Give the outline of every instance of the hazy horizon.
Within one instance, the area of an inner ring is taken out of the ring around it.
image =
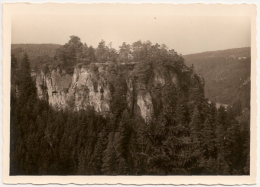
[[[178,15],[175,10],[163,8],[159,10],[136,8],[121,10],[116,9],[116,15],[111,8],[107,11],[95,11],[88,8],[82,9],[73,13],[38,14],[37,13],[29,14],[17,14],[12,17],[12,33],[11,37],[12,43],[33,43],[38,44],[43,43],[64,44],[68,42],[72,34],[81,38],[81,42],[97,47],[99,42],[103,39],[108,45],[111,41],[113,47],[117,49],[124,42],[131,44],[137,40],[145,41],[149,40],[153,43],[163,44],[167,45],[169,49],[173,49],[179,53],[188,54],[203,52],[245,47],[250,47],[251,37],[251,18],[246,16],[218,16],[220,15],[212,16],[201,15],[192,16]]]
[[[201,51],[193,53],[189,53],[185,54],[182,53],[182,55],[187,55],[201,53],[207,52],[218,51],[223,51],[232,49],[247,48],[251,48],[251,46],[246,46],[242,47],[237,47],[231,48],[221,49],[211,50]],[[65,43],[64,44],[50,43],[11,43],[11,45],[24,45],[28,44],[28,45],[32,44],[35,45],[33,44],[38,45],[49,45],[47,44],[54,45],[64,45]],[[84,43],[86,42],[81,42]],[[95,47],[97,47],[96,45]]]

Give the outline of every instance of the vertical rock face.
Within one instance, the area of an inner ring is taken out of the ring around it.
[[[67,96],[68,98],[68,93],[71,83],[71,76],[67,74],[62,73],[59,68],[53,70],[49,70],[46,66],[36,77],[36,85],[38,93],[39,98],[42,99],[47,100],[49,103],[51,105],[58,109],[63,107],[66,106]]]
[[[106,67],[98,67],[94,65],[92,66],[83,66],[79,65],[75,68],[72,80],[72,86],[70,90],[70,95],[73,97],[74,94],[75,103],[75,107],[77,110],[81,109],[85,109],[89,106],[93,107],[96,112],[105,113],[110,112],[110,103],[112,99],[112,96],[111,91],[109,87],[109,82],[105,79],[106,73]]]
[[[137,96],[137,104],[140,109],[141,112],[141,116],[146,120],[144,121],[148,121],[151,120],[154,114],[152,100],[151,94],[148,92],[143,93],[139,92]]]
[[[169,104],[167,100],[167,94],[169,91],[176,92],[184,86],[189,84],[190,95],[203,91],[203,79],[192,72],[178,73],[178,71],[164,67],[147,69],[144,73],[142,68],[137,69],[134,63],[116,65],[114,64],[101,64],[77,65],[74,69],[74,74],[70,75],[63,72],[58,68],[50,70],[48,67],[43,68],[36,76],[36,84],[39,98],[49,101],[49,104],[58,109],[65,108],[76,110],[85,110],[90,107],[100,114],[107,114],[112,112],[116,109],[122,107],[124,102],[126,103],[125,108],[131,113],[135,115],[140,115],[146,122],[150,120],[162,109]]]

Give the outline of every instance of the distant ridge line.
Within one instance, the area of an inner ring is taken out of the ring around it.
[[[193,53],[182,55],[185,56],[199,54],[207,53],[216,52],[222,52],[232,50],[245,49],[249,49],[250,48],[251,50],[251,47],[242,47],[238,48],[232,48],[220,50],[205,51],[203,52]]]

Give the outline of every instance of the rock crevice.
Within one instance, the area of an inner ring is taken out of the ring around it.
[[[36,84],[39,98],[48,101],[50,105],[58,109],[69,108],[75,110],[85,110],[90,107],[100,114],[107,114],[112,112],[112,107],[114,100],[125,100],[127,107],[131,114],[140,115],[146,122],[152,119],[161,108],[165,105],[167,105],[164,98],[162,98],[168,90],[174,88],[178,89],[185,84],[190,84],[191,89],[199,88],[203,89],[203,79],[192,72],[192,73],[187,72],[180,74],[176,73],[176,71],[164,68],[153,68],[151,75],[146,76],[140,73],[138,69],[131,63],[128,68],[127,64],[118,65],[112,64],[94,64],[84,65],[78,64],[74,69],[73,75],[61,73],[59,68],[50,70],[48,67],[36,74]],[[149,77],[146,79],[142,78],[144,77]]]

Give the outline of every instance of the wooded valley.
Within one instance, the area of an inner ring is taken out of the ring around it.
[[[140,41],[135,42],[131,45],[124,43],[117,50],[113,48],[111,43],[107,45],[102,39],[97,48],[82,43],[79,37],[71,36],[70,40],[65,45],[43,44],[12,44],[11,72],[11,78],[10,175],[250,175],[250,49],[238,49],[222,52],[210,52],[183,56],[165,45],[153,44],[149,41],[144,42]],[[46,75],[53,70],[57,71],[61,77],[65,75],[75,77],[75,68],[81,67],[85,74],[96,72],[97,77],[90,77],[93,84],[93,94],[100,94],[100,101],[96,99],[96,103],[87,102],[91,88],[79,87],[69,86],[68,96],[63,107],[56,108],[48,103],[51,96],[46,85],[42,84],[43,89],[48,97],[39,98],[35,77],[45,73],[42,77],[46,80]],[[109,112],[101,113],[94,106],[105,99],[108,104]],[[77,109],[75,104],[79,93],[86,94],[84,107]],[[215,102],[229,104],[227,108],[221,106],[217,108]],[[104,85],[108,85],[107,92]]]

